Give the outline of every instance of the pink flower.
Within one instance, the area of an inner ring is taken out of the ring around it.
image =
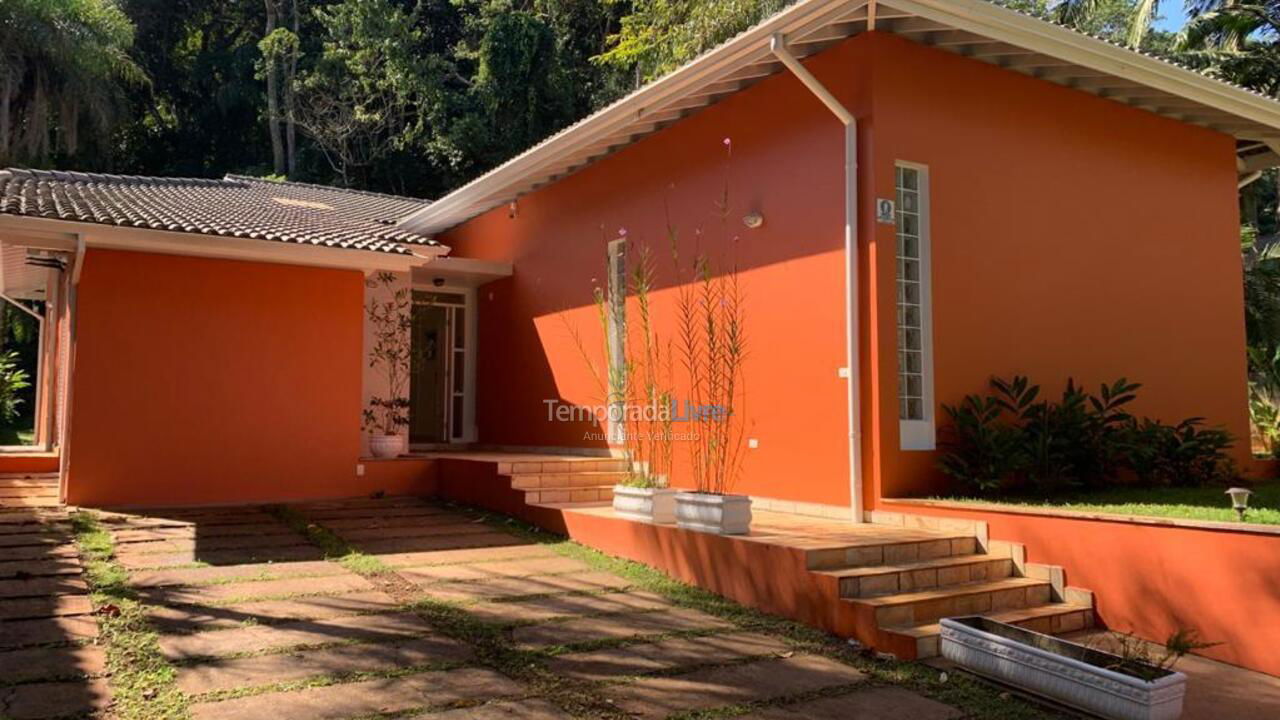
[[[619,228],[618,233],[619,237],[623,238],[627,237],[628,232],[626,228],[622,227],[623,228]]]
[[[732,141],[730,137],[724,137],[723,142],[724,146],[729,147],[733,146],[732,145]]]

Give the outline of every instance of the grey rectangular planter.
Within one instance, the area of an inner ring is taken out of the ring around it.
[[[671,524],[675,522],[676,490],[667,488],[641,488],[622,485],[616,485],[613,490],[613,507],[616,514],[629,519],[660,524]]]
[[[1115,720],[1175,720],[1181,715],[1186,681],[1185,674],[1169,670],[1158,671],[1158,676],[1150,680],[1113,669],[1122,658],[1082,645],[985,618],[976,617],[945,618],[941,622],[941,652],[944,657],[976,673],[1086,711]]]

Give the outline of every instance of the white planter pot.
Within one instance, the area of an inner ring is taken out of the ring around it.
[[[1082,645],[980,617],[944,618],[941,622],[941,652],[944,657],[974,672],[1112,720],[1174,720],[1181,716],[1186,680],[1182,673],[1170,671],[1151,681],[1106,668],[1121,658]]]
[[[389,458],[398,457],[406,452],[406,438],[402,435],[386,435],[377,434],[369,436],[370,452],[374,458]]]
[[[645,488],[616,485],[613,489],[613,509],[617,515],[635,520],[663,524],[670,524],[675,522],[676,491],[668,488]]]
[[[748,534],[752,519],[751,500],[748,496],[738,495],[719,495],[700,493],[681,492],[676,494],[676,523],[680,528],[726,535]]]

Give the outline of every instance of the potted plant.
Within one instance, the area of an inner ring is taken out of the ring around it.
[[[369,366],[385,380],[386,395],[373,395],[363,413],[364,427],[369,434],[370,453],[377,458],[397,457],[407,451],[407,439],[403,431],[409,424],[410,403],[407,394],[412,356],[411,339],[411,317],[412,299],[408,286],[397,287],[396,275],[385,271],[374,274],[365,284],[374,292],[365,308],[371,331],[371,345],[369,353]]]
[[[1151,655],[1148,644],[1131,636],[1121,636],[1118,655],[978,616],[942,619],[941,650],[943,657],[979,674],[1112,720],[1174,720],[1181,715],[1187,676],[1172,669],[1177,660],[1192,650],[1211,646],[1197,641],[1191,631],[1179,630],[1170,637],[1158,658]]]
[[[743,299],[736,266],[717,274],[705,256],[696,256],[693,262],[691,281],[677,287],[677,323],[680,328],[679,356],[688,374],[689,399],[682,414],[696,428],[689,446],[689,460],[696,491],[676,494],[676,522],[680,528],[729,535],[749,533],[752,516],[750,496],[729,493],[741,470],[745,425],[741,412],[745,405],[743,371],[746,349]],[[724,202],[720,207],[727,228],[727,189]]]

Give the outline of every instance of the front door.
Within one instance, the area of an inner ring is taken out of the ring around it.
[[[414,371],[411,376],[410,399],[410,442],[415,443],[442,443],[447,441],[445,422],[445,401],[447,374],[448,309],[440,306],[414,303],[412,319],[412,345],[414,353]]]
[[[413,294],[412,326],[411,335],[413,357],[410,388],[410,442],[417,444],[435,444],[461,441],[464,436],[466,349],[466,296],[460,293],[416,290]]]

